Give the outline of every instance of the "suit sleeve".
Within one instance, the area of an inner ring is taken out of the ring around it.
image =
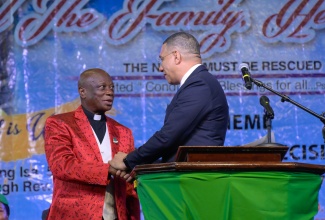
[[[205,115],[206,111],[209,107],[210,103],[211,92],[208,86],[206,86],[204,81],[198,80],[191,83],[178,94],[177,102],[168,115],[161,130],[156,132],[146,143],[130,154],[127,157],[129,164],[132,168],[138,164],[151,163],[164,155],[164,153],[174,149],[172,148],[178,147],[178,142],[180,142],[190,135],[194,129],[200,122]]]
[[[67,128],[70,127],[66,123],[59,119],[52,117],[47,119],[45,126],[45,152],[48,163],[51,170],[55,178],[58,178],[65,181],[69,181],[83,183],[101,185],[106,185],[108,182],[108,175],[109,165],[95,159],[90,159],[95,156],[90,156],[85,160],[81,159],[77,157],[78,151],[74,151],[74,143],[72,142],[71,131]],[[84,146],[81,143],[80,146]]]

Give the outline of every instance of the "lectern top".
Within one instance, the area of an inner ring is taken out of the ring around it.
[[[267,162],[270,161],[278,162],[282,161],[289,147],[283,146],[269,146],[265,147],[253,146],[233,146],[235,147],[227,146],[180,146],[176,155],[176,162],[227,162],[250,161],[250,162],[263,161]]]

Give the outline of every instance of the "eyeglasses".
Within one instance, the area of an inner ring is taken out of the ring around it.
[[[161,61],[162,63],[165,58],[166,57],[171,54],[177,51],[172,51],[172,52],[164,56],[160,57],[157,58],[157,61],[161,63]]]

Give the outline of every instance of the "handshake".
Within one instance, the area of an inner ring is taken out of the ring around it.
[[[109,161],[110,166],[109,171],[110,174],[123,178],[127,181],[125,182],[130,182],[134,180],[135,174],[136,173],[130,172],[133,170],[129,170],[129,169],[125,164],[123,160],[127,155],[127,154],[122,152],[118,152],[111,161]]]

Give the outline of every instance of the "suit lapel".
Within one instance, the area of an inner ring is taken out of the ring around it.
[[[195,75],[196,77],[198,73],[204,70],[207,70],[206,66],[202,65],[199,66],[192,72],[184,83],[180,88],[177,93],[179,93],[182,89],[186,88],[187,85],[193,82],[192,81],[191,79],[195,77]]]
[[[118,129],[114,126],[114,122],[111,118],[107,117],[106,116],[107,121],[106,119],[108,130],[109,130],[110,138],[111,147],[112,155],[113,157],[119,150],[119,144],[120,139]]]
[[[88,145],[90,146],[86,149],[91,149],[93,152],[98,161],[102,161],[102,158],[100,153],[99,148],[90,124],[81,106],[79,106],[75,113],[76,122],[80,130],[79,132],[81,132],[84,136],[86,140],[84,144],[83,142],[84,145]]]
[[[126,193],[125,188],[126,190],[126,184],[125,180],[119,177],[115,177],[117,178],[114,178],[114,182],[115,192],[114,191],[115,198],[115,202],[118,212],[117,211],[118,219],[126,219],[124,214],[129,212],[127,211],[125,203]],[[116,126],[116,122],[112,119],[108,117],[107,118],[106,117],[107,125],[109,131],[111,144],[112,156],[113,157],[119,150],[120,142],[119,130]]]

